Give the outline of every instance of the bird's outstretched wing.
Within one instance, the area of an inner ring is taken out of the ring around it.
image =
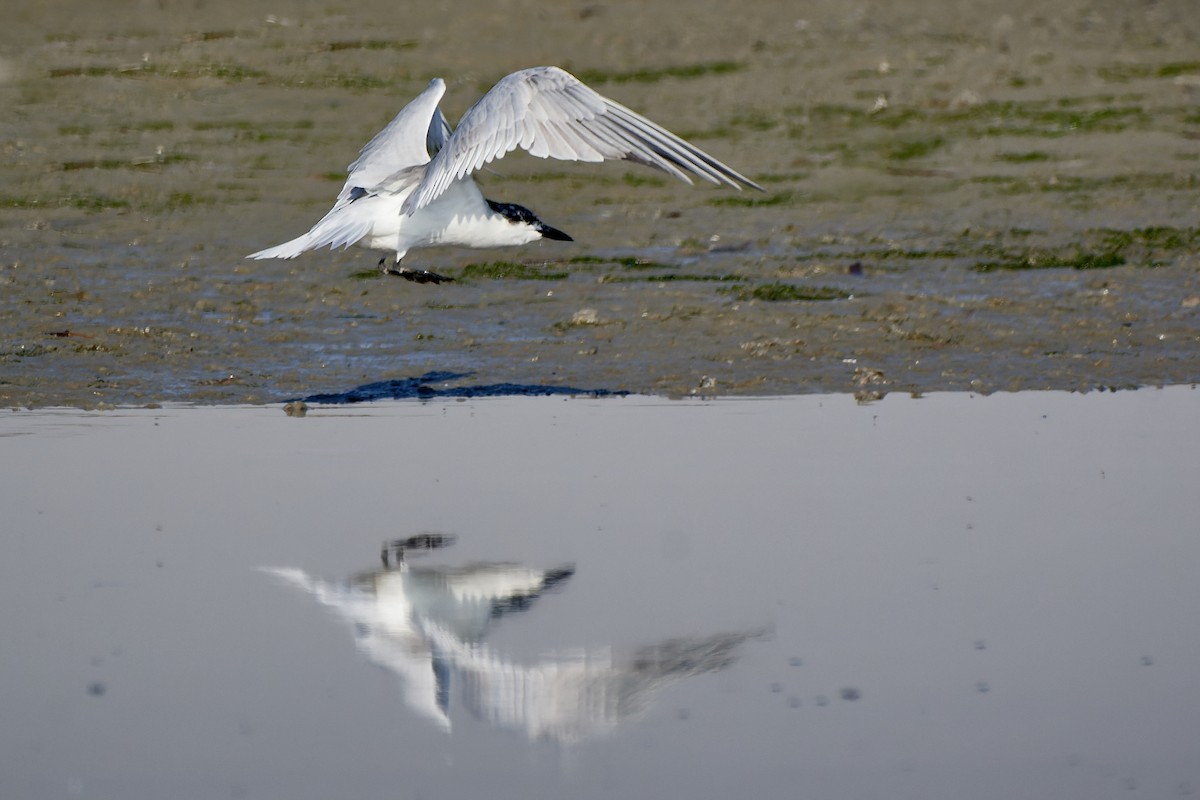
[[[304,252],[327,245],[331,248],[348,247],[371,232],[379,209],[372,201],[375,195],[394,193],[410,187],[418,180],[421,169],[430,161],[431,153],[442,148],[450,135],[450,127],[437,105],[446,90],[442,79],[433,79],[425,90],[399,112],[392,121],[363,147],[358,158],[348,166],[348,177],[332,209],[305,234],[280,245],[250,254],[247,258],[260,259],[274,258],[291,259]]]
[[[429,165],[419,187],[407,198],[402,212],[410,214],[432,202],[454,182],[518,147],[537,157],[594,162],[610,159],[628,160],[657,168],[690,183],[689,174],[740,189],[744,186],[762,190],[756,183],[646,118],[592,90],[569,73],[557,67],[535,67],[507,75],[466,112],[458,126]]]
[[[446,90],[444,80],[437,78],[432,80],[426,89],[398,113],[395,118],[363,147],[358,158],[348,166],[347,188],[358,187],[369,189],[383,182],[399,171],[409,167],[426,164],[430,161],[430,152],[441,148],[449,136],[449,126],[437,106]]]

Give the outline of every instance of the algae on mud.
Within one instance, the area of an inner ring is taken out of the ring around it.
[[[1194,56],[1200,21],[1185,0],[1135,7],[1114,3],[971,2],[954,6],[915,0],[850,11],[840,2],[699,3],[681,21],[676,4],[609,3],[581,8],[468,3],[452,18],[431,7],[394,8],[374,0],[316,8],[214,0],[199,6],[92,5],[64,0],[15,10],[0,38],[0,93],[9,112],[1,135],[0,402],[15,405],[273,401],[443,371],[472,374],[478,383],[592,387],[640,392],[753,394],[854,390],[857,370],[868,369],[889,390],[1119,387],[1200,381],[1200,244],[1196,232],[1200,74]],[[540,62],[565,66],[770,187],[765,198],[684,185],[636,167],[561,164],[511,156],[480,177],[488,196],[524,203],[578,239],[510,252],[428,251],[415,264],[473,278],[439,288],[365,279],[376,258],[361,251],[311,253],[295,262],[246,263],[243,254],[298,232],[328,203],[355,151],[435,74],[450,80],[445,110],[452,120],[499,75]],[[754,297],[755,286],[823,286],[832,299]],[[570,324],[585,309],[605,324]]]

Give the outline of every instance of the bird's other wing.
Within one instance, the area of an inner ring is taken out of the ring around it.
[[[446,90],[443,79],[435,78],[423,92],[401,110],[392,121],[363,147],[358,158],[348,166],[347,190],[354,187],[369,189],[406,167],[427,164],[430,159],[429,149],[447,136],[441,126],[449,127],[437,107]]]
[[[430,157],[435,156],[444,146],[452,134],[452,129],[440,108],[435,106],[434,113],[430,123],[426,138],[426,147]]]
[[[715,183],[763,190],[756,183],[650,120],[592,90],[569,73],[557,67],[535,67],[507,75],[466,112],[458,126],[427,168],[424,179],[404,204],[402,212],[410,214],[432,202],[454,182],[518,147],[537,157],[596,162],[611,159],[629,160],[656,168],[691,183],[689,173]]]

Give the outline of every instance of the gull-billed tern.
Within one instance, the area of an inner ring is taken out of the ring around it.
[[[451,280],[433,272],[400,268],[400,262],[411,249],[441,245],[483,248],[525,244],[542,238],[571,241],[571,236],[546,224],[524,206],[486,200],[472,176],[475,171],[518,147],[537,157],[592,162],[618,158],[657,168],[691,184],[690,174],[718,184],[762,190],[756,183],[641,115],[595,92],[563,69],[547,66],[520,70],[503,78],[466,112],[453,132],[438,105],[447,87],[442,79],[436,78],[361,150],[332,209],[304,235],[247,257],[290,259],[316,247],[347,247],[353,244],[397,253],[394,269],[381,260],[384,271],[421,283]]]

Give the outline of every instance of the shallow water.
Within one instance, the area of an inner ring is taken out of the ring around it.
[[[1106,797],[1187,795],[1200,788],[1198,562],[1196,391],[1185,388],[1116,393],[941,394],[858,405],[849,395],[677,402],[639,397],[443,399],[313,408],[301,419],[273,407],[166,408],[97,414],[72,411],[5,412],[0,418],[0,494],[5,512],[0,587],[0,793],[6,797],[512,797]],[[443,548],[380,560],[380,543],[433,530],[455,538]]]

